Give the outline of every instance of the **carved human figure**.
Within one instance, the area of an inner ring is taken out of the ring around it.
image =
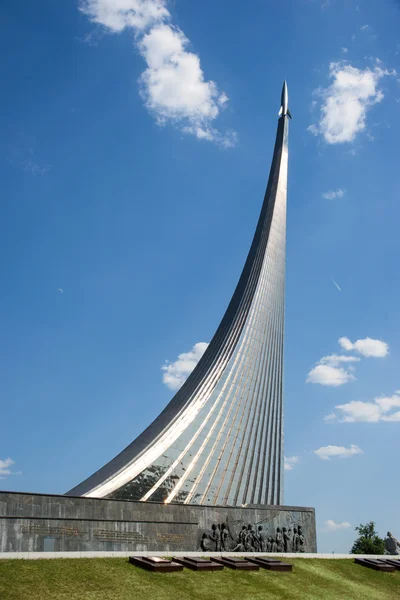
[[[271,552],[276,553],[277,551],[277,549],[276,536],[271,536]]]
[[[290,550],[290,552],[293,552],[293,532],[291,528],[289,528],[288,531],[289,540],[288,547]]]
[[[268,552],[272,552],[273,539],[272,536],[269,536],[266,543],[266,551]]]
[[[212,547],[211,542],[207,533],[203,533],[200,545],[201,546],[201,550],[206,552],[212,550]]]
[[[257,539],[258,537],[258,551],[261,552],[265,552],[266,550],[266,536],[262,526],[258,526]]]
[[[258,535],[258,530],[257,532],[254,528],[253,530],[253,542],[254,548],[256,552],[261,552],[260,543]]]
[[[243,526],[242,529],[239,534],[236,546],[234,547],[232,551],[235,552],[242,552],[246,551],[245,546],[245,541],[247,533],[247,529],[246,526]]]
[[[278,552],[282,552],[283,550],[283,537],[282,532],[280,527],[277,527],[276,538],[277,553]]]
[[[394,555],[400,555],[400,544],[399,540],[395,537],[393,535],[391,532],[387,532],[387,538],[385,538],[385,549],[389,554]]]
[[[298,529],[298,552],[303,553],[305,552],[305,538],[302,530],[302,526],[299,525],[297,529]]]
[[[252,528],[251,524],[249,524],[246,531],[245,536],[245,550],[248,552],[252,552],[254,549],[254,532]]]
[[[221,550],[221,532],[219,528],[216,524],[212,524],[212,532],[210,536],[210,540],[215,543],[214,544],[215,546],[213,550],[217,552]]]
[[[258,552],[260,551],[259,546],[259,541],[257,532],[253,526],[248,526],[251,527],[250,532],[250,542],[253,551]]]
[[[297,527],[294,527],[293,530],[293,534],[292,551],[295,553],[299,551],[299,539]]]
[[[227,551],[228,549],[227,544],[228,546],[228,538],[229,534],[228,529],[226,523],[221,524],[221,550],[223,551]]]
[[[284,552],[287,553],[287,552],[291,552],[291,529],[287,530],[287,528],[283,527],[282,531]]]

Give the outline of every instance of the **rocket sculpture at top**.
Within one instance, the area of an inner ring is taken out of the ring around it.
[[[288,91],[286,79],[283,84],[283,86],[281,94],[281,106],[279,111],[278,116],[288,116],[292,120],[292,116],[288,107]]]
[[[200,361],[186,381],[153,423],[116,457],[70,491],[68,495],[207,505],[277,505],[283,502],[283,368],[286,214],[288,159],[288,131],[289,117],[287,85],[284,81],[274,151],[266,192],[250,250],[232,298],[217,330]]]

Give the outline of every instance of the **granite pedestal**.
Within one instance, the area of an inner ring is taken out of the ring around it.
[[[315,512],[313,508],[285,506],[247,506],[243,507],[170,504],[79,497],[11,492],[0,492],[0,552],[138,551],[166,552],[168,556],[180,551],[225,552],[286,552],[311,553],[316,552]]]

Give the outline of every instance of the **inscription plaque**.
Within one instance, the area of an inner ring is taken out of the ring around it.
[[[93,532],[93,537],[101,541],[110,542],[108,541],[119,542],[127,542],[146,543],[150,542],[150,538],[143,535],[137,532],[133,532],[113,531],[105,529],[95,529]]]
[[[78,536],[87,533],[76,528],[68,527],[61,527],[32,524],[33,525],[24,525],[20,528],[22,533],[27,533],[31,534],[33,533],[45,535],[57,535]]]

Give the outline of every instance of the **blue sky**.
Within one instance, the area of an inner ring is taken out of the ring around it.
[[[123,449],[163,408],[204,345],[176,363],[179,355],[210,340],[231,296],[248,251],[268,177],[283,78],[288,79],[291,114],[288,214],[285,373],[285,451],[290,469],[285,472],[285,504],[316,506],[319,550],[345,552],[351,547],[357,524],[374,519],[382,536],[389,529],[400,535],[398,462],[400,393],[399,223],[400,51],[400,5],[399,1],[289,0],[278,5],[260,0],[161,3],[154,0],[103,0],[61,3],[45,0],[38,3],[12,1],[2,3],[0,141],[2,284],[0,307],[2,338],[0,472],[2,489],[63,494]]]

